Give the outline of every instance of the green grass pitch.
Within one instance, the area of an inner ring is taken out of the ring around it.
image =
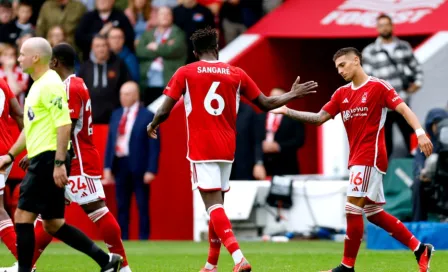
[[[253,272],[274,271],[314,272],[331,269],[340,262],[343,247],[343,243],[325,242],[313,242],[268,243],[260,242],[241,243],[241,247],[245,255],[253,266]],[[125,245],[131,267],[133,272],[198,272],[205,263],[209,245],[205,243],[183,242],[127,242]],[[366,250],[363,244],[357,261],[356,272],[417,272],[418,268],[413,254],[408,251],[376,251]],[[89,272],[100,271],[95,263],[87,257],[60,243],[52,243],[46,250],[37,264],[37,272]],[[438,272],[448,272],[448,251],[436,251],[431,264],[431,271]],[[218,265],[219,271],[232,272],[233,262],[226,250],[222,248],[220,261]],[[0,266],[7,266],[12,264],[15,260],[3,245],[0,250]]]

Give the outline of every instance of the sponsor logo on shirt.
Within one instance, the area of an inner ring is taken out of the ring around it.
[[[345,122],[355,117],[366,117],[368,114],[368,107],[358,107],[344,111],[342,111],[342,117],[344,122]]]
[[[330,25],[332,24],[344,26],[361,26],[367,28],[372,28],[376,27],[376,19],[381,13],[386,13],[392,17],[394,24],[413,24],[419,21],[439,8],[447,0],[424,0],[420,1],[400,0],[346,0],[333,11],[332,11],[321,20],[321,25]]]
[[[51,103],[55,106],[56,106],[60,109],[62,109],[62,97],[57,97],[53,99],[49,102]]]
[[[201,22],[204,21],[204,15],[200,13],[195,13],[193,16],[193,21],[197,22]]]

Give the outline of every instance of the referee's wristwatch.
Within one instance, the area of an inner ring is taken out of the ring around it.
[[[56,167],[59,167],[65,164],[66,161],[64,160],[65,161],[59,160],[55,160],[54,163]]]

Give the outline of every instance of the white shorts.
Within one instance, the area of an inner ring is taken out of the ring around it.
[[[65,197],[68,202],[74,202],[81,205],[87,204],[101,199],[105,200],[105,195],[103,187],[100,178],[90,178],[83,176],[69,176],[69,183],[65,187]]]
[[[383,174],[378,171],[375,167],[365,166],[352,166],[350,169],[350,176],[349,185],[347,189],[347,196],[358,197],[365,197],[371,201],[377,204],[385,204],[385,199],[383,187]]]
[[[12,163],[4,172],[0,172],[0,195],[2,195],[4,194],[5,184],[6,186],[6,181],[9,175],[12,168]]]
[[[209,162],[199,163],[191,162],[191,174],[192,188],[193,190],[198,189],[201,191],[222,191],[226,192],[230,190],[229,181],[232,167],[232,163],[222,162]]]

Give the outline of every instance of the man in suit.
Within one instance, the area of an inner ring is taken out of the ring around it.
[[[122,239],[127,240],[129,237],[129,224],[130,204],[132,193],[135,192],[139,211],[139,239],[144,240],[148,240],[150,233],[149,202],[150,184],[154,179],[157,172],[160,144],[158,140],[152,139],[148,139],[146,129],[147,124],[151,122],[154,115],[145,108],[140,105],[139,96],[139,86],[134,82],[129,81],[122,85],[120,92],[120,102],[122,107],[113,112],[110,120],[109,131],[106,153],[104,176],[106,182],[115,182],[118,211],[118,221],[122,231]]]
[[[300,173],[297,158],[297,152],[300,147],[303,146],[305,133],[303,124],[287,117],[272,113],[262,114],[265,127],[265,138],[262,143],[262,147],[264,155],[264,164],[268,176],[281,175],[296,175]],[[269,95],[276,96],[285,93],[284,89],[274,88]]]
[[[237,130],[235,158],[231,173],[231,180],[262,180],[266,178],[266,172],[263,161],[263,153],[261,145],[264,138],[265,131],[262,123],[259,117],[252,107],[244,103],[240,103],[237,118],[236,126]]]

